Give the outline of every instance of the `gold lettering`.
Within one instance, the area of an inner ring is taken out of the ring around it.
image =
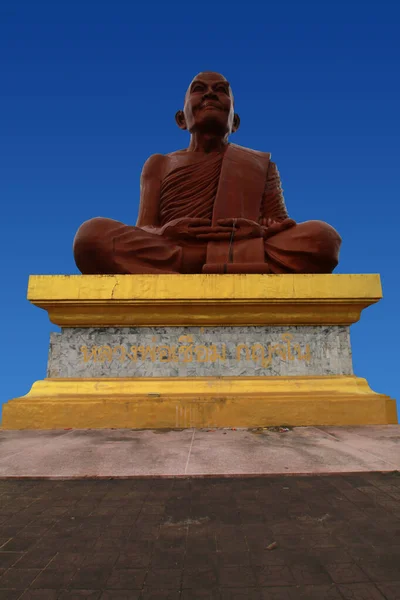
[[[269,353],[272,359],[273,354],[279,355],[278,356],[282,359],[280,360],[286,361],[287,359],[286,349],[286,345],[280,344],[273,344],[275,345],[271,345],[269,349]]]
[[[243,349],[245,352],[245,358],[246,360],[250,360],[251,356],[250,349],[248,345],[246,344],[239,344],[236,349],[236,360],[239,361],[241,360],[241,353]]]
[[[156,361],[156,346],[148,346],[144,347],[142,345],[138,347],[138,352],[140,353],[142,361],[143,362],[145,361],[147,357],[149,357],[152,363]]]
[[[300,355],[299,353],[299,358],[300,360],[304,360],[308,362],[310,361],[311,357],[310,345],[307,342],[306,346],[305,353]],[[299,350],[300,352],[300,348],[299,346]]]
[[[122,363],[127,360],[134,362],[138,360],[144,361],[148,359],[153,363],[157,361],[162,363],[179,362],[188,363],[194,360],[200,363],[225,361],[227,352],[226,344],[222,343],[219,348],[214,344],[208,346],[204,344],[194,345],[193,335],[181,335],[178,339],[180,346],[172,345],[150,345],[130,346],[128,351],[127,346],[121,345],[111,346],[107,345],[90,347],[84,346],[80,347],[84,363],[92,362],[111,362],[114,357]],[[283,361],[292,361],[296,359],[302,361],[311,361],[311,355],[310,344],[306,343],[304,353],[299,343],[293,342],[294,335],[287,333],[281,335],[282,342],[265,346],[260,343],[256,343],[251,346],[247,344],[240,344],[236,346],[236,361],[250,360],[261,365],[265,368],[270,366],[274,357],[279,357]],[[154,335],[152,341],[157,340]]]
[[[293,338],[293,335],[288,333],[286,334],[282,334],[281,336],[282,340],[286,342],[287,344],[287,359],[291,361],[293,361],[295,357],[294,356],[292,353],[291,346],[291,342]]]
[[[226,359],[226,345],[224,342],[221,346],[221,352],[222,353],[218,354],[216,345],[211,345],[210,350],[210,360],[211,362],[215,362],[218,360],[224,362]]]
[[[120,346],[115,346],[113,349],[113,354],[115,354],[119,352],[120,353],[119,360],[121,363],[124,362],[127,356],[127,351],[125,347],[126,346],[118,345]]]
[[[182,346],[178,348],[178,356],[183,355],[183,362],[185,363],[192,362],[193,358],[193,336],[189,335],[183,335],[178,338],[178,342],[181,343],[187,342],[190,344],[188,345]]]
[[[106,361],[111,362],[113,357],[113,352],[112,348],[108,345],[104,345],[100,347],[99,346],[97,353],[97,355],[98,361],[102,363]]]
[[[282,360],[285,361],[289,360],[292,361],[297,357],[298,360],[304,360],[309,361],[311,358],[310,344],[306,344],[305,351],[303,354],[299,343],[292,343],[293,338],[292,334],[287,333],[280,336],[284,343],[270,344],[268,345],[267,349],[260,343],[253,344],[250,349],[247,344],[239,344],[236,348],[236,360],[239,361],[242,359],[242,351],[245,351],[245,359],[259,363],[265,368],[269,367],[275,354]]]
[[[265,354],[265,347],[258,343],[257,344],[253,344],[251,348],[251,355],[252,359],[254,362],[258,362],[260,360],[263,365]],[[259,352],[261,356],[257,356],[257,352]]]
[[[269,345],[268,348],[268,354],[264,359],[262,362],[262,366],[265,368],[269,367],[271,365],[275,348],[274,346]]]
[[[83,354],[83,358],[84,362],[85,363],[89,362],[93,357],[93,362],[97,362],[97,346],[92,346],[92,347],[89,354],[87,346],[82,346],[80,349]]]
[[[197,362],[199,362],[203,363],[208,361],[209,359],[209,349],[207,346],[203,345],[199,345],[194,347],[195,358]]]
[[[127,356],[132,362],[136,362],[137,360],[137,353],[138,355],[137,345],[136,347],[135,345],[130,347],[131,354],[127,354]]]
[[[175,353],[176,347],[174,346],[162,345],[157,347],[159,361],[164,363],[173,361],[176,362],[177,358]]]

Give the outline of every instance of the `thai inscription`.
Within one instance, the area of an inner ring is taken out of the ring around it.
[[[153,336],[151,345],[123,345],[81,346],[80,350],[84,363],[110,363],[115,360],[123,363],[127,361],[133,363],[149,361],[153,363],[208,363],[225,362],[227,358],[227,348],[225,343],[217,344],[194,344],[193,335],[183,335],[178,338],[178,343],[170,345],[164,344],[157,344],[157,337]],[[264,368],[268,368],[276,358],[282,361],[311,361],[310,345],[306,343],[303,350],[299,343],[293,342],[293,334],[285,333],[280,336],[282,342],[271,344],[237,344],[234,352],[236,361],[249,361],[258,364]]]
[[[54,377],[193,377],[260,376],[349,375],[353,374],[349,333],[349,328],[336,326],[318,327],[295,326],[257,327],[199,327],[108,328],[65,328],[59,333],[51,333],[47,377]]]

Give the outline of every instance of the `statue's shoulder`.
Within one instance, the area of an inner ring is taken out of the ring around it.
[[[150,178],[159,175],[163,170],[168,156],[161,154],[153,154],[148,158],[144,164],[142,171],[142,178]]]
[[[187,155],[187,149],[181,149],[179,150],[173,151],[165,155],[166,158],[169,159],[179,156],[183,155]]]
[[[249,157],[254,156],[252,157],[257,158],[265,160],[265,159],[270,160],[271,158],[271,153],[267,152],[264,152],[252,149],[235,144],[230,143],[230,148],[238,154],[242,153],[243,154],[248,156]]]

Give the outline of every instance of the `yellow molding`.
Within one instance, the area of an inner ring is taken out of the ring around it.
[[[362,310],[381,299],[382,293],[379,274],[333,275],[62,275],[32,275],[29,280],[28,297],[31,303],[47,311],[52,322],[63,327],[77,327],[182,326],[195,325],[208,326],[299,325],[349,325],[359,320]]]
[[[120,378],[74,379],[46,379],[36,382],[26,396],[12,400],[3,406],[3,429],[110,428],[156,429],[182,427],[257,427],[287,424],[292,426],[319,425],[364,425],[397,423],[396,402],[387,396],[373,392],[365,379],[352,376],[297,376],[290,377]]]

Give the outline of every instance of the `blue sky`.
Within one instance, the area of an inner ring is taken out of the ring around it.
[[[134,224],[137,216],[140,171],[149,154],[185,148],[189,137],[175,126],[174,114],[181,106],[186,87],[196,73],[206,69],[222,72],[231,83],[242,125],[231,141],[271,153],[280,170],[289,215],[296,220],[323,219],[336,227],[344,239],[337,273],[381,273],[385,299],[366,310],[352,331],[355,374],[367,378],[373,389],[400,399],[397,337],[400,332],[398,315],[399,273],[399,204],[400,10],[395,2],[299,2],[185,2],[59,0],[55,2],[3,0],[0,9],[0,185],[2,234],[0,311],[3,318],[0,390],[0,403],[27,393],[33,381],[45,377],[49,332],[58,328],[49,323],[47,313],[29,304],[25,297],[29,274],[77,273],[71,250],[74,233],[83,220],[102,215]]]

